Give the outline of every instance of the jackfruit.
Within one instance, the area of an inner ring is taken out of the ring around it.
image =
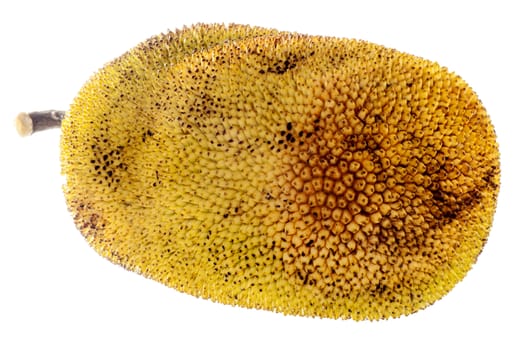
[[[459,76],[430,61],[365,41],[297,34],[248,26],[199,24],[148,39],[104,67],[85,84],[62,120],[61,153],[65,198],[79,230],[98,253],[113,262],[180,291],[217,302],[295,315],[362,320],[374,320],[408,315],[430,305],[450,291],[471,269],[487,240],[496,205],[500,177],[498,144],[489,116],[475,93]]]

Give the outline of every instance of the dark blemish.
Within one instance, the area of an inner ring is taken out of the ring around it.
[[[280,74],[280,75],[296,67],[296,62],[298,61],[298,57],[296,55],[292,54],[291,54],[284,60],[279,61],[274,63],[273,67],[268,68],[267,72],[270,73]],[[261,69],[260,72],[261,74]]]
[[[292,130],[292,123],[290,122],[288,122],[286,126],[286,127],[288,131]]]

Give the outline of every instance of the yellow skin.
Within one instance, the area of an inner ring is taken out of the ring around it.
[[[109,64],[90,79],[74,101],[62,125],[61,154],[67,202],[79,229],[94,248],[107,259],[180,291],[227,304],[278,311],[287,314],[336,318],[379,319],[411,314],[442,297],[465,276],[480,253],[490,230],[499,184],[499,156],[493,127],[479,99],[463,80],[433,62],[362,41],[300,35],[244,26],[199,25],[150,39]]]

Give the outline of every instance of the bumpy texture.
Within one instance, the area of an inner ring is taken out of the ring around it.
[[[225,303],[292,314],[334,318],[379,319],[409,314],[427,306],[443,296],[464,277],[480,253],[490,230],[499,184],[499,156],[493,126],[476,95],[461,78],[430,61],[362,41],[301,35],[245,26],[199,25],[151,38],[101,69],[80,91],[64,121],[61,145],[66,200],[80,231],[100,254],[116,263],[183,292]]]

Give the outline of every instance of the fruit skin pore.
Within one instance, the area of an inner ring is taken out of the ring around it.
[[[105,66],[87,82],[73,102],[62,124],[61,155],[65,197],[76,224],[94,250],[109,260],[180,291],[223,303],[296,315],[363,320],[397,317],[421,310],[447,294],[471,269],[486,242],[492,223],[500,181],[499,152],[492,124],[478,97],[462,79],[434,62],[363,41],[303,35],[240,25],[197,25],[149,39]]]

